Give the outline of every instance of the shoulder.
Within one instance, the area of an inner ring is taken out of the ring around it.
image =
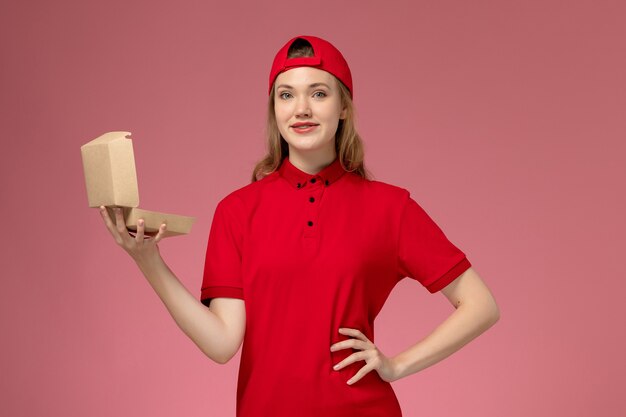
[[[273,187],[278,179],[278,172],[276,171],[271,173],[259,180],[247,184],[230,192],[221,199],[218,203],[218,205],[231,208],[234,207],[239,207],[244,208],[253,202],[258,200],[258,198],[262,193],[267,191],[268,187]]]
[[[406,188],[383,181],[372,179],[367,179],[350,172],[346,182],[346,187],[340,191],[344,195],[360,207],[369,218],[375,219],[385,222],[394,222],[401,217],[403,212],[406,208],[410,193]]]
[[[410,194],[409,190],[400,186],[385,182],[384,181],[365,179],[359,176],[353,174],[352,177],[357,177],[356,181],[360,183],[361,187],[365,189],[368,193],[374,197],[380,198],[380,201],[390,201],[395,204],[400,203],[404,203],[409,198]]]

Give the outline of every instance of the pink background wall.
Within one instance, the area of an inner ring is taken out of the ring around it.
[[[406,416],[618,416],[624,413],[625,360],[623,261],[626,235],[625,160],[625,3],[620,1],[481,1],[399,2],[329,1],[298,3],[276,0],[272,4],[192,1],[177,6],[133,1],[3,2],[0,11],[0,78],[2,251],[0,415],[12,416],[234,416],[238,355],[224,367],[212,362],[182,333],[129,257],[112,240],[95,209],[88,209],[79,146],[107,131],[126,130],[133,133],[142,208],[197,216],[191,235],[163,240],[160,252],[189,290],[199,295],[206,242],[215,204],[229,192],[248,183],[254,161],[262,155],[267,76],[274,53],[288,38],[302,33],[328,38],[345,54],[354,74],[358,125],[366,145],[367,164],[377,179],[408,188],[452,240],[462,248],[495,295],[503,316],[493,328],[441,363],[393,383]],[[406,278],[396,287],[376,323],[377,345],[388,355],[396,354],[424,337],[453,310],[442,294],[431,295],[416,282]]]

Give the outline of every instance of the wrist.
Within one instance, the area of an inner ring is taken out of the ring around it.
[[[392,365],[393,375],[393,380],[395,381],[400,379],[404,377],[405,375],[405,371],[406,367],[401,358],[400,355],[398,355],[390,359]]]
[[[134,260],[139,268],[145,273],[159,268],[164,263],[158,251],[148,254],[143,254],[140,256],[133,257]]]

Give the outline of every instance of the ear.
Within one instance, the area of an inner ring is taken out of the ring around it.
[[[344,107],[341,112],[339,118],[340,119],[345,119],[347,114],[347,107]]]

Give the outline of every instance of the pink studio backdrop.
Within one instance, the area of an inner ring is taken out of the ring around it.
[[[3,231],[2,250],[0,415],[11,416],[234,416],[238,355],[227,365],[214,364],[183,334],[133,262],[112,240],[95,209],[88,209],[79,147],[108,130],[132,131],[143,208],[198,217],[191,235],[167,239],[159,245],[166,261],[189,290],[199,295],[206,242],[215,204],[229,192],[248,183],[254,162],[262,156],[268,73],[275,51],[291,36],[308,33],[332,40],[346,56],[354,74],[357,121],[366,146],[366,162],[376,179],[408,188],[454,243],[464,250],[496,297],[503,317],[493,328],[442,362],[393,383],[405,416],[618,416],[624,413],[625,349],[622,265],[626,228],[625,167],[625,2],[616,1],[480,1],[402,2],[324,1],[313,4],[197,1],[177,4],[129,1],[4,2],[0,7],[0,118],[2,129],[1,187]],[[415,281],[405,279],[396,287],[376,322],[376,343],[387,356],[395,355],[424,337],[454,310],[442,294],[431,295]]]

